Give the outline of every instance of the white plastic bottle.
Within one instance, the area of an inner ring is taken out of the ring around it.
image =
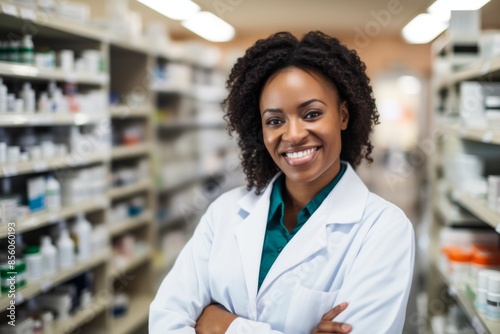
[[[43,272],[44,276],[51,276],[56,274],[58,269],[57,264],[58,256],[57,252],[57,248],[53,245],[49,236],[43,236],[41,239],[41,249],[43,268]]]
[[[50,175],[46,181],[46,191],[45,198],[47,210],[54,211],[60,210],[61,206],[61,188],[60,183],[56,180],[54,176]]]
[[[3,82],[0,78],[0,113],[6,113],[7,111],[7,107],[8,91],[7,86],[3,84]]]
[[[65,225],[62,225],[60,235],[57,243],[59,264],[59,269],[69,269],[75,266],[75,246],[73,240],[70,238],[69,233]]]
[[[77,256],[77,261],[86,261],[90,259],[92,250],[92,226],[90,222],[86,220],[83,213],[79,213],[76,222],[73,226],[73,239],[76,240]]]
[[[34,46],[31,35],[25,35],[23,38],[22,43],[20,48],[20,52],[19,56],[22,63],[32,65],[34,64]]]

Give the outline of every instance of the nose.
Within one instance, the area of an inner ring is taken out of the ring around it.
[[[288,142],[291,144],[297,144],[302,142],[308,135],[308,131],[305,124],[301,120],[291,119],[286,124],[282,138],[283,140]]]

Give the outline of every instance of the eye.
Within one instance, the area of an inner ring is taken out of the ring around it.
[[[315,110],[307,112],[305,116],[303,117],[306,119],[314,119],[318,117],[322,114],[321,111]]]
[[[266,121],[266,125],[273,126],[281,125],[284,122],[281,119],[277,118],[271,118]]]

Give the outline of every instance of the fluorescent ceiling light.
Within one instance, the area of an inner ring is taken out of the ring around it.
[[[230,40],[234,37],[235,33],[235,29],[229,24],[214,14],[210,12],[199,12],[194,15],[188,19],[183,21],[182,24],[184,27],[207,40],[213,42],[225,42]]]
[[[450,17],[450,12],[452,11],[477,10],[481,8],[491,0],[437,0],[428,8],[428,12],[435,15],[439,17],[444,21],[449,21]]]
[[[403,36],[407,42],[414,44],[424,44],[430,42],[440,34],[448,27],[448,23],[442,21],[437,17],[431,14],[420,14],[416,17],[405,26],[402,31]]]
[[[156,11],[174,20],[183,20],[188,18],[192,16],[200,10],[200,7],[195,3],[189,0],[136,0]]]

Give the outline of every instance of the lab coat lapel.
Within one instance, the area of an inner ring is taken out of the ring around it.
[[[317,210],[290,241],[278,257],[267,275],[259,291],[259,297],[275,279],[285,272],[293,268],[326,247],[328,241],[327,226],[331,224],[347,224],[358,223],[361,219],[364,211],[369,191],[349,164],[347,170],[339,182]]]
[[[249,299],[249,303],[252,308],[256,305],[256,301],[259,271],[266,228],[272,185],[279,174],[277,174],[261,195],[258,196],[251,192],[241,199],[238,203],[242,211],[250,214],[235,227],[235,235],[241,260],[241,264],[243,268]]]

